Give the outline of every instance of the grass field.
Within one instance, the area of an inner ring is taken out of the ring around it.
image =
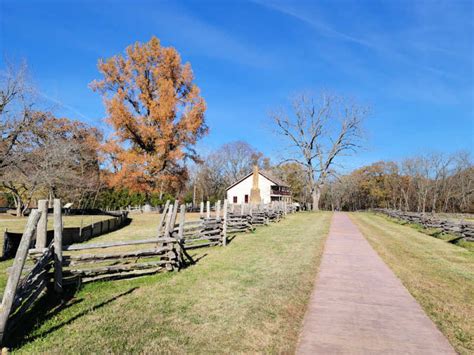
[[[367,213],[352,213],[351,217],[372,246],[395,273],[440,329],[448,338],[458,352],[464,354],[472,354],[474,349],[474,253],[470,251],[437,238],[421,233],[409,226],[404,226],[390,221],[383,217]]]
[[[228,246],[203,249],[193,252],[195,258],[200,259],[195,265],[179,272],[162,274],[127,280],[86,284],[65,303],[56,305],[51,298],[37,305],[40,310],[35,318],[23,325],[25,341],[15,347],[18,352],[105,353],[145,352],[150,353],[243,353],[265,352],[277,353],[294,351],[306,306],[310,295],[328,230],[331,213],[302,213],[289,216],[279,223],[260,228],[254,233],[237,235]],[[147,215],[137,215],[131,225],[125,229],[100,237],[102,240],[147,235],[155,230],[156,222],[147,222]]]
[[[81,220],[84,226],[97,222],[108,219],[113,217],[106,215],[98,215],[92,216],[88,215],[84,216],[75,216],[63,216],[63,223],[64,227],[77,227],[81,226]],[[26,224],[28,217],[17,217],[6,215],[0,215],[0,231],[2,232],[6,229],[12,232],[22,232]],[[48,229],[53,229],[53,221],[52,214],[50,214],[48,220]]]

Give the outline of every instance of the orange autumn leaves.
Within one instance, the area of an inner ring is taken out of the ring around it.
[[[110,171],[109,182],[111,186],[122,186],[136,191],[153,192],[164,185],[175,190],[185,179],[187,173],[183,163],[186,158],[197,161],[198,157],[193,148],[197,141],[207,133],[204,115],[206,108],[206,104],[194,82],[194,77],[189,63],[182,64],[180,56],[173,47],[162,47],[158,38],[154,37],[145,44],[137,43],[126,48],[125,55],[117,55],[104,61],[99,60],[98,68],[104,78],[91,83],[92,90],[102,93],[108,116],[107,121],[115,131],[104,146]]]

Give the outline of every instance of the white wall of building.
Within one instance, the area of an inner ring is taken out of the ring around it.
[[[253,174],[248,177],[239,183],[228,190],[227,191],[227,199],[230,203],[234,203],[234,196],[237,196],[237,203],[240,204],[245,202],[245,195],[249,195],[249,202],[250,200],[250,192],[252,188],[253,184]],[[265,177],[259,174],[258,176],[259,178],[258,185],[259,183],[260,194],[261,198],[264,203],[271,203],[271,186],[276,185]]]

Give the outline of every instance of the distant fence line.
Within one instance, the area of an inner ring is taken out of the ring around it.
[[[61,201],[55,198],[53,211],[54,223],[51,239],[47,230],[48,212],[45,200],[41,200],[37,209],[32,210],[18,246],[12,268],[7,269],[9,274],[0,309],[0,341],[4,346],[11,333],[40,297],[51,291],[62,295],[64,284],[138,276],[164,271],[173,271],[195,262],[186,250],[217,245],[226,246],[228,242],[228,234],[253,230],[256,226],[278,221],[289,213],[295,212],[294,206],[281,202],[272,203],[267,205],[228,205],[227,200],[223,202],[219,201],[213,206],[208,202],[200,204],[200,220],[186,220],[186,206],[167,202],[161,215],[155,235],[147,239],[115,241],[92,244],[79,244],[72,238],[73,244],[66,243],[67,237],[66,229],[63,230]],[[92,228],[90,235],[114,224],[103,220],[108,225]],[[130,246],[149,246],[142,249],[130,250]],[[125,213],[115,218],[127,218]]]
[[[407,222],[419,224],[425,228],[433,228],[438,229],[445,233],[456,235],[465,240],[474,241],[474,223],[470,223],[462,220],[456,222],[451,220],[439,218],[434,215],[414,212],[406,212],[397,210],[383,209],[374,209],[373,211],[386,215],[393,218],[402,220]]]
[[[107,215],[113,217],[105,220],[78,227],[69,227],[63,228],[63,244],[66,245],[83,242],[95,237],[114,231],[125,226],[128,222],[128,212],[106,212],[99,210],[74,210],[74,214],[81,215],[85,212],[89,212],[94,215]],[[2,253],[0,260],[6,260],[14,257],[20,243],[23,233],[13,232],[6,230],[3,236],[3,244]],[[48,244],[53,240],[54,230],[50,230],[46,232],[46,239]],[[36,240],[34,235],[32,241]],[[48,210],[48,214],[53,211]],[[69,211],[67,211],[69,216]]]
[[[166,207],[166,203],[162,205],[153,206],[149,205],[133,205],[135,206],[130,205],[125,207],[120,208],[120,211],[126,211],[132,213],[140,213],[155,212],[162,213]],[[198,212],[200,208],[200,204],[193,205],[191,202],[184,204],[186,212]],[[302,203],[299,208],[303,210],[311,210],[312,204],[308,203]],[[244,204],[248,206],[254,206],[253,209],[259,209],[261,205],[270,206],[272,203],[263,204],[248,204]],[[240,204],[229,204],[229,210],[234,206],[234,208],[240,208]],[[216,204],[211,203],[211,210],[215,212]],[[296,210],[295,206],[291,204],[287,204],[292,208]],[[273,203],[279,203],[281,201],[274,201]]]

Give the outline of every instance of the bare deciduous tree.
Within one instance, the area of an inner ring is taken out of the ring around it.
[[[284,161],[299,163],[304,167],[307,175],[312,198],[313,210],[319,210],[319,203],[322,189],[327,180],[334,172],[334,166],[338,157],[356,151],[359,147],[362,130],[362,124],[368,113],[368,108],[358,104],[347,98],[323,93],[316,97],[303,94],[296,97],[292,104],[292,113],[288,114],[283,111],[272,112],[271,117],[277,127],[277,132],[285,137],[289,141],[290,157]]]
[[[12,65],[8,65],[5,70],[0,71],[0,174],[18,159],[16,155],[16,147],[22,144],[27,138],[25,134],[34,121],[39,115],[33,110],[32,91],[26,80],[27,70],[26,64],[23,64],[17,68]]]
[[[0,73],[0,190],[12,197],[17,211],[17,215],[23,214],[35,197],[48,195],[52,197],[60,195],[79,202],[83,199],[85,193],[95,188],[98,183],[99,175],[99,164],[97,151],[102,137],[98,130],[80,122],[55,118],[50,112],[36,109],[37,101],[32,88],[26,80],[26,65],[21,65],[18,70],[10,66]]]

